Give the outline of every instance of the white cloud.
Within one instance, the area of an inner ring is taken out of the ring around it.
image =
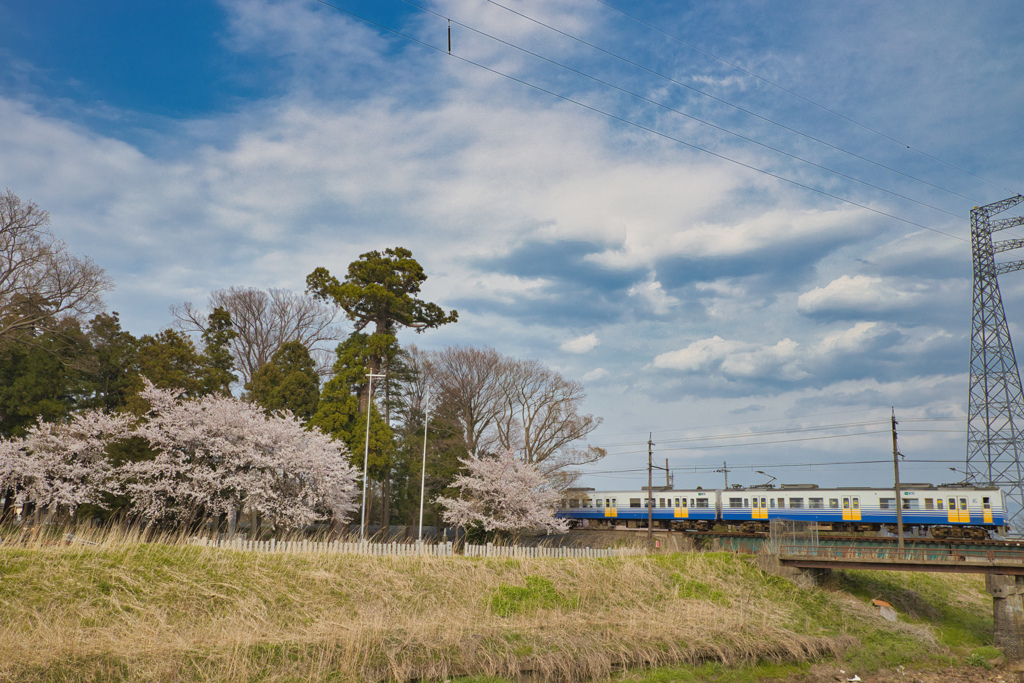
[[[587,382],[596,381],[604,378],[609,375],[609,371],[602,367],[599,367],[585,373],[581,378],[583,382]]]
[[[889,332],[888,328],[876,322],[865,322],[857,322],[853,327],[835,333],[827,334],[817,345],[817,352],[821,354],[842,353],[849,354],[858,353],[872,346],[874,341]]]
[[[925,293],[927,286],[921,283],[902,283],[889,279],[864,275],[843,275],[823,287],[818,287],[800,295],[797,302],[798,310],[804,314],[812,314],[835,309],[853,309],[869,312],[877,312],[904,308],[916,305],[920,302]]]
[[[675,306],[679,303],[678,299],[667,294],[663,289],[661,283],[655,279],[656,275],[652,271],[647,281],[637,283],[631,286],[627,292],[629,296],[641,298],[656,315],[665,315]]]
[[[567,352],[575,354],[583,354],[591,351],[597,347],[600,342],[596,334],[592,333],[566,341],[560,345],[560,349]]]
[[[807,377],[808,373],[800,367],[802,359],[799,344],[791,339],[784,339],[771,346],[764,346],[733,340],[726,340],[716,335],[709,339],[699,340],[682,349],[657,355],[653,362],[654,367],[693,373],[700,372],[715,375],[720,374],[732,379],[778,379],[786,381],[795,381]]]

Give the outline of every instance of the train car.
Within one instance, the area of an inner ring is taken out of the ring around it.
[[[597,492],[590,489],[576,489],[566,492],[566,497],[554,516],[570,520],[576,526],[587,526],[593,528],[612,527],[624,524],[628,526],[646,525],[649,516],[648,505],[652,507],[650,514],[656,528],[695,529],[706,530],[712,528],[719,520],[719,499],[717,490],[691,489],[672,489],[656,490],[650,498],[646,498],[646,492],[630,491],[613,491]]]
[[[576,490],[555,515],[577,524],[594,527],[627,526],[646,526],[648,515],[647,504],[652,505],[651,517],[656,528],[705,530],[719,523],[746,532],[767,531],[772,519],[813,523],[819,530],[840,532],[897,531],[897,502],[894,490],[873,488],[821,488],[812,483],[778,487],[735,487],[723,490],[656,489],[649,500],[645,491],[598,492],[591,490]],[[901,484],[900,509],[904,530],[917,528],[936,538],[987,538],[990,534],[1005,532],[1005,512],[999,488],[958,485]]]

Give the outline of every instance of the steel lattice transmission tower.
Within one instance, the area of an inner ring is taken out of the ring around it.
[[[1008,523],[1014,536],[1024,534],[1024,469],[1020,458],[1024,449],[1024,396],[997,279],[998,275],[1024,269],[1024,260],[996,263],[994,255],[1024,246],[1024,238],[993,242],[992,233],[1024,224],[1024,216],[993,221],[991,217],[1024,202],[1024,196],[1018,196],[973,209],[971,213],[973,268],[973,298],[967,446],[967,475],[973,483],[998,486],[1003,489]]]

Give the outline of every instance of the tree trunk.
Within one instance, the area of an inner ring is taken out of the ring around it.
[[[386,472],[384,479],[382,489],[382,503],[381,524],[382,530],[387,529],[390,523],[391,482],[390,476]]]
[[[2,514],[0,514],[0,523],[4,523],[4,524],[12,522],[14,516],[15,492],[13,488],[8,488],[4,493],[4,500]]]

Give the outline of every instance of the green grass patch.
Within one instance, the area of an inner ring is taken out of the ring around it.
[[[502,617],[509,617],[515,615],[535,614],[538,610],[545,609],[553,610],[574,608],[576,602],[563,597],[557,590],[551,580],[538,576],[525,576],[525,586],[519,586],[504,584],[500,585],[490,597],[489,603],[492,614]]]

